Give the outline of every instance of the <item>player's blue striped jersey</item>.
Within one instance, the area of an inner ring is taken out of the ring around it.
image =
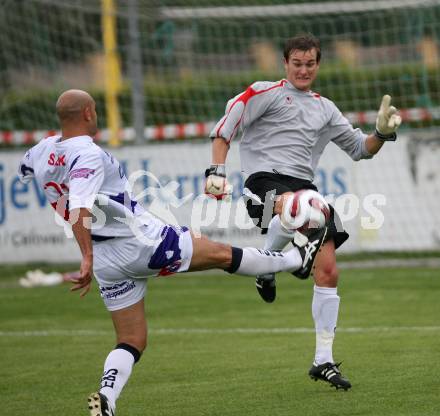
[[[275,172],[312,181],[321,155],[327,144],[331,141],[341,148],[354,160],[372,157],[365,148],[366,135],[359,129],[354,129],[332,101],[311,91],[305,92],[297,89],[288,81],[284,79],[277,82],[256,82],[245,91],[228,101],[225,114],[216,125],[210,134],[211,138],[220,137],[230,142],[241,129],[240,153],[243,172],[247,175],[260,171]]]
[[[69,220],[69,214],[74,208],[90,208],[95,216],[91,234],[98,236],[133,236],[133,225],[129,222],[141,217],[143,222],[147,221],[159,222],[145,211],[133,198],[131,188],[119,162],[109,153],[105,151],[94,143],[92,138],[88,136],[80,136],[61,141],[61,136],[52,136],[40,142],[29,150],[23,158],[20,164],[18,173],[21,180],[27,182],[34,178],[39,186],[43,189],[50,203],[65,220]]]

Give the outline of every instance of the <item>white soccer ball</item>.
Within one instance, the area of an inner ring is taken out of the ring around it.
[[[293,196],[293,198],[289,198],[283,206],[283,215],[281,216],[285,227],[289,229],[298,231],[305,234],[312,232],[317,229],[323,228],[326,225],[330,218],[330,207],[322,195],[313,190],[298,190]]]

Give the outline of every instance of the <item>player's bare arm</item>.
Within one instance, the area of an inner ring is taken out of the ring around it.
[[[212,144],[212,164],[225,164],[225,163],[230,146],[228,142],[224,139],[220,137],[218,137],[213,139]]]
[[[91,235],[90,229],[92,220],[90,211],[85,208],[79,208],[71,211],[70,214],[72,229],[73,232],[81,251],[82,259],[80,269],[80,276],[76,279],[71,281],[75,284],[71,287],[71,291],[82,290],[79,296],[83,297],[89,292],[91,284],[93,265],[93,253]]]
[[[365,142],[366,150],[372,155],[373,155],[379,152],[385,142],[382,140],[378,139],[374,133],[372,133],[367,137]]]

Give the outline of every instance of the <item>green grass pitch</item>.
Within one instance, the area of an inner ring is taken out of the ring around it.
[[[278,300],[273,304],[266,304],[257,296],[253,279],[240,276],[192,274],[149,280],[146,314],[149,322],[149,345],[118,402],[118,416],[258,416],[276,415],[325,416],[395,415],[424,416],[440,414],[440,301],[440,270],[417,269],[342,270],[339,291],[342,300],[334,350],[335,360],[343,360],[342,371],[354,385],[351,391],[335,391],[326,384],[310,380],[307,375],[313,357],[314,347],[311,313],[312,280],[300,281],[286,274],[278,276]],[[31,416],[87,415],[86,396],[96,390],[105,357],[114,344],[112,325],[96,289],[83,299],[69,292],[69,285],[44,288],[23,289],[18,286],[17,279],[26,269],[21,267],[0,267],[0,414],[7,416]]]

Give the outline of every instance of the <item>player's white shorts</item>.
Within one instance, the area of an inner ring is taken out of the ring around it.
[[[101,295],[108,310],[113,311],[125,308],[139,302],[145,295],[148,276],[158,276],[187,271],[189,267],[193,251],[191,235],[187,228],[167,225],[162,225],[158,227],[146,227],[142,237],[118,237],[103,241],[93,243],[94,265],[93,263],[94,274],[99,286]]]

